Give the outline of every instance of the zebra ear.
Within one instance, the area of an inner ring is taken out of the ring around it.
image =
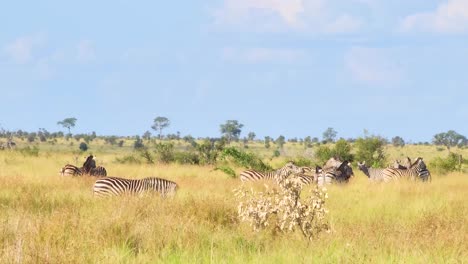
[[[322,172],[322,168],[320,166],[316,166],[316,173],[321,173]]]

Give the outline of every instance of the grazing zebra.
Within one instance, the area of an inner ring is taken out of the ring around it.
[[[113,177],[105,177],[107,178],[100,179],[96,181],[93,187],[94,195],[100,197],[105,196],[122,195],[126,194],[133,195],[140,195],[145,193],[156,192],[160,193],[163,197],[168,196],[174,196],[179,186],[175,182],[168,180],[160,178],[153,177],[140,179],[128,179]]]
[[[346,167],[350,167],[348,161],[343,161],[340,165],[339,167],[329,167],[325,168],[325,167],[318,173],[317,182],[318,186],[322,186],[326,184],[330,184],[334,182],[344,183],[348,182],[349,178],[351,177],[349,173],[349,170],[346,169]]]
[[[254,170],[246,170],[240,173],[240,180],[243,182],[249,181],[266,180],[274,180],[278,183],[279,183],[285,179],[292,173],[302,173],[304,170],[300,167],[297,166],[292,162],[291,161],[287,163],[283,167],[275,171],[269,172],[261,172]]]
[[[383,171],[383,181],[388,182],[392,180],[397,180],[401,178],[405,178],[409,179],[414,180],[418,179],[424,181],[431,181],[431,175],[426,166],[422,158],[418,157],[414,163],[407,169],[400,169],[388,168]]]
[[[347,161],[346,163],[345,163],[339,159],[332,157],[326,162],[324,166],[324,170],[329,171],[334,168],[335,169],[341,168],[339,170],[339,171],[337,180],[341,182],[348,182],[350,178],[354,176],[353,169],[352,171],[351,163]]]
[[[96,164],[93,155],[91,155],[87,157],[86,160],[83,164],[83,172],[87,174],[89,174],[90,173],[92,169],[96,168]]]
[[[107,176],[107,172],[105,168],[101,166],[97,166],[99,167],[93,168],[87,173],[90,176],[104,177]]]
[[[83,175],[83,170],[75,166],[70,164],[66,164],[63,168],[61,168],[60,172],[61,176],[79,176]]]
[[[372,181],[379,182],[384,180],[384,170],[386,170],[387,169],[381,168],[379,169],[375,168],[367,167],[365,163],[365,161],[361,162],[363,163],[358,162],[358,168]]]
[[[309,167],[301,167],[303,171],[303,173],[299,173],[295,174],[292,175],[295,177],[304,185],[309,185],[317,182],[318,174],[319,176],[322,171],[322,168],[318,166],[317,165],[315,171],[314,175],[310,175],[304,174],[306,172],[310,172],[312,169]]]

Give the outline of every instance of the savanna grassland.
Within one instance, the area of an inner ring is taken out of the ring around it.
[[[380,263],[468,263],[468,232],[467,228],[468,210],[468,174],[459,172],[442,175],[433,174],[432,183],[404,182],[385,184],[371,184],[363,173],[354,168],[355,177],[346,186],[329,186],[327,205],[331,232],[322,234],[310,243],[298,232],[291,234],[278,234],[270,231],[253,232],[249,225],[237,219],[237,202],[232,190],[240,185],[240,181],[208,166],[169,164],[119,164],[116,158],[131,152],[131,148],[116,148],[97,143],[86,153],[78,154],[70,150],[78,147],[59,143],[54,146],[40,145],[38,155],[30,155],[17,151],[0,151],[0,263]],[[61,177],[57,171],[67,163],[81,165],[86,154],[92,152],[96,155],[98,165],[105,165],[109,175],[129,178],[160,177],[176,181],[181,188],[173,199],[163,199],[157,196],[134,197],[94,198],[91,191],[95,178],[85,177]],[[444,151],[437,151],[435,146],[406,146],[402,148],[387,147],[389,159],[420,156],[429,161],[434,157],[446,155]],[[291,158],[306,152],[302,147],[288,143],[284,152]],[[267,161],[275,167],[280,167],[286,156]],[[249,148],[264,156],[268,156],[260,145]]]

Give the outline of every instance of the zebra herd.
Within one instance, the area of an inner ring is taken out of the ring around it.
[[[105,168],[101,166],[96,167],[96,164],[93,155],[89,155],[91,156],[88,156],[85,162],[81,168],[78,167],[70,164],[66,164],[62,169],[61,167],[60,174],[63,176],[91,176],[102,177],[107,176],[107,172]]]
[[[297,166],[291,161],[279,169],[271,172],[261,172],[254,170],[246,170],[240,173],[240,178],[242,182],[265,180],[273,180],[280,183],[289,177],[296,178],[302,185],[316,184],[319,186],[323,186],[327,184],[338,183],[347,183],[354,175],[350,161],[340,161],[342,160],[332,157],[321,167],[316,165],[315,169],[309,167],[301,167]],[[392,167],[377,169],[366,166],[365,162],[358,162],[358,167],[371,181],[380,182],[388,182],[401,179],[405,179],[427,181],[431,181],[431,175],[422,158],[418,157],[413,163],[409,157],[404,165],[399,161],[395,161]]]
[[[160,178],[152,177],[140,179],[128,179],[116,177],[107,177],[107,172],[105,168],[101,166],[97,166],[93,155],[89,155],[81,168],[67,163],[60,171],[61,176],[91,176],[102,177],[95,182],[93,186],[93,192],[96,197],[130,194],[131,195],[140,195],[146,192],[155,192],[160,193],[163,197],[168,196],[173,196],[178,188],[178,184],[172,181]]]
[[[75,166],[70,164],[65,165],[60,171],[61,176],[91,176],[102,177],[93,184],[93,194],[98,197],[128,194],[133,195],[138,195],[148,192],[155,192],[160,193],[163,197],[175,195],[178,188],[178,184],[172,181],[165,179],[153,177],[138,179],[128,179],[116,177],[107,177],[107,172],[105,168],[101,166],[97,166],[93,156],[89,155],[81,168]],[[240,179],[243,183],[262,180],[272,180],[279,184],[288,178],[294,178],[304,185],[316,184],[319,186],[335,183],[347,183],[354,175],[350,161],[342,161],[336,158],[330,158],[323,166],[309,167],[300,167],[289,161],[282,168],[269,172],[262,172],[254,170],[245,170],[240,173]],[[358,162],[358,167],[371,181],[380,182],[388,182],[394,180],[405,179],[427,181],[431,181],[431,175],[421,157],[419,157],[413,163],[409,157],[404,165],[398,160],[391,167],[378,169],[368,167],[364,162]]]
[[[365,162],[359,162],[358,165],[359,169],[372,181],[381,182],[387,182],[404,178],[412,180],[431,181],[431,175],[424,162],[423,158],[419,157],[413,162],[410,161],[412,160],[408,157],[405,165],[402,165],[400,161],[395,161],[394,165],[393,167],[377,169],[366,166]]]

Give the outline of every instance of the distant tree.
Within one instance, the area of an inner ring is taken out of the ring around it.
[[[63,127],[68,129],[68,134],[71,134],[70,129],[74,127],[76,127],[75,126],[77,119],[73,117],[71,118],[65,118],[64,120],[57,122],[57,124],[63,126]]]
[[[151,132],[150,131],[146,131],[142,136],[142,138],[149,141],[151,138]]]
[[[88,145],[84,142],[81,142],[79,146],[79,149],[84,152],[85,151],[89,150],[88,149]]]
[[[316,137],[313,137],[312,139],[312,143],[318,143],[319,141],[320,140]]]
[[[264,143],[266,149],[267,147],[267,149],[270,148],[270,143],[271,139],[268,135],[267,137],[266,135]]]
[[[449,131],[442,133],[436,134],[433,139],[433,143],[437,145],[442,145],[446,147],[449,152],[451,151],[451,147],[456,147],[454,146],[462,147],[467,145],[468,143],[467,138],[453,130],[449,130]]]
[[[161,117],[159,116],[155,118],[154,121],[153,125],[150,127],[155,130],[159,132],[159,138],[161,141],[162,137],[162,130],[170,125],[170,122],[168,118],[164,117]]]
[[[304,144],[306,148],[308,148],[312,147],[312,140],[310,136],[308,136],[304,138]]]
[[[118,147],[123,147],[124,143],[124,140],[120,140],[118,143]]]
[[[397,147],[401,147],[405,146],[405,141],[399,136],[395,136],[397,137],[393,137],[391,141],[392,141],[393,146]]]
[[[285,137],[281,135],[275,140],[275,142],[279,149],[282,149],[285,143]]]
[[[134,142],[134,149],[140,149],[144,148],[143,140],[138,136],[136,136],[136,138]]]
[[[323,141],[328,142],[334,142],[337,135],[337,133],[333,128],[329,127],[324,133],[323,131]]]
[[[220,130],[222,134],[227,140],[228,145],[232,140],[238,141],[236,140],[238,140],[241,133],[241,129],[243,126],[243,124],[241,124],[236,120],[227,120],[225,124],[221,124],[220,126]]]
[[[247,137],[249,141],[253,141],[255,139],[256,135],[254,132],[249,132]]]

